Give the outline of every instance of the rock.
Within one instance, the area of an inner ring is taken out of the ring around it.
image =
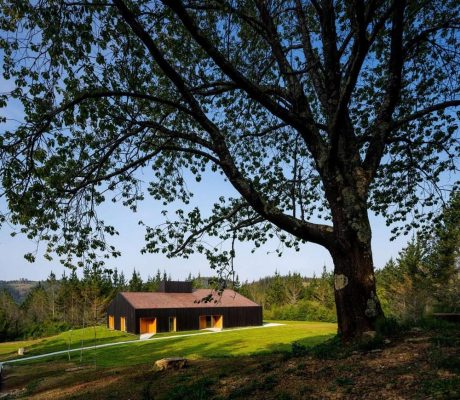
[[[376,331],[365,331],[367,332],[363,332],[362,337],[363,340],[373,340],[376,336]]]
[[[170,358],[166,358],[158,360],[155,363],[155,367],[159,370],[176,369],[180,369],[184,368],[188,365],[188,361],[186,358],[176,357],[172,357]]]
[[[371,353],[379,353],[383,351],[382,349],[374,349],[369,352]]]
[[[22,355],[20,356],[24,355],[25,349],[22,347],[18,349],[18,355]]]
[[[405,339],[405,342],[409,343],[413,343],[426,342],[430,340],[430,337],[416,337],[414,338],[409,338]]]
[[[423,329],[419,327],[412,327],[410,330],[410,332],[416,333],[424,331],[423,330]]]
[[[391,342],[391,340],[389,339],[384,339],[383,343],[384,341],[384,344],[390,344]]]

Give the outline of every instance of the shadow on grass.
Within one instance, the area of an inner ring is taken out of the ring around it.
[[[204,358],[223,358],[278,353],[290,353],[292,348],[292,341],[282,341],[266,343],[258,343],[242,337],[238,338],[230,337],[226,338],[223,334],[210,334],[202,337],[198,336],[191,338],[176,338],[165,341],[151,342],[143,342],[118,346],[111,349],[99,349],[89,351],[83,354],[85,360],[96,360],[99,365],[108,367],[146,363],[167,357],[184,357],[193,359]],[[327,335],[307,336],[294,340],[300,342],[303,346],[310,347],[323,342],[334,336],[328,333]]]

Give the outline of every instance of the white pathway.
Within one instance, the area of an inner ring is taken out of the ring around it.
[[[12,360],[0,361],[0,372],[2,369],[3,365],[8,364],[25,361],[38,359],[58,355],[67,354],[71,352],[75,352],[91,350],[108,347],[124,345],[132,343],[139,343],[139,339],[134,340],[130,340],[121,342],[109,343],[94,346],[90,346],[79,348],[74,348],[74,349],[58,351],[50,353],[27,357],[18,358]],[[237,331],[242,330],[266,328],[283,325],[285,324],[273,323],[269,323],[261,326],[237,328],[224,330],[208,330],[204,332],[188,334],[162,337],[152,337],[148,339],[144,339],[145,342],[150,341],[155,341],[173,339],[178,338],[187,337],[210,334],[214,334]]]

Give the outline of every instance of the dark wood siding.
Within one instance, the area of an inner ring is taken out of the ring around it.
[[[199,308],[144,309],[140,309],[136,310],[136,319],[135,334],[139,333],[140,327],[140,318],[157,318],[157,332],[167,332],[169,329],[169,317],[176,317],[176,331],[195,330],[199,330],[199,317],[202,315],[223,315],[223,328],[250,326],[257,326],[262,325],[262,306],[255,306],[253,307],[221,307]]]
[[[126,328],[127,332],[136,333],[135,328],[136,330],[135,310],[132,306],[121,294],[117,294],[117,295],[114,299],[109,305],[107,309],[107,327],[108,325],[108,316],[113,314],[114,318],[114,329],[121,330],[120,321],[121,316],[126,318]]]
[[[223,328],[241,327],[248,326],[257,326],[262,325],[262,306],[230,307],[214,307],[192,308],[136,309],[119,293],[110,304],[107,309],[107,327],[108,325],[108,315],[114,315],[114,328],[120,331],[120,317],[124,316],[126,319],[126,327],[128,332],[138,334],[140,333],[140,318],[157,318],[157,332],[167,332],[169,329],[169,317],[176,317],[176,331],[195,330],[199,330],[199,317],[203,315],[223,315]]]

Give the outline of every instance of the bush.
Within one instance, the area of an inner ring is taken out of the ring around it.
[[[380,335],[385,337],[390,336],[395,336],[401,333],[404,329],[403,327],[395,318],[389,317],[390,318],[385,318],[379,319],[376,323],[376,332]]]
[[[308,320],[313,321],[332,322],[336,322],[336,313],[334,309],[328,308],[317,302],[313,301],[304,300],[294,305],[287,305],[275,307],[273,309],[265,311],[264,318],[268,319],[283,320],[294,320],[303,321]]]
[[[33,323],[27,326],[27,329],[24,330],[24,337],[28,338],[32,338],[34,339],[42,337],[55,335],[68,330],[72,327],[65,322],[61,322],[55,321],[56,322],[49,321],[44,323]]]

